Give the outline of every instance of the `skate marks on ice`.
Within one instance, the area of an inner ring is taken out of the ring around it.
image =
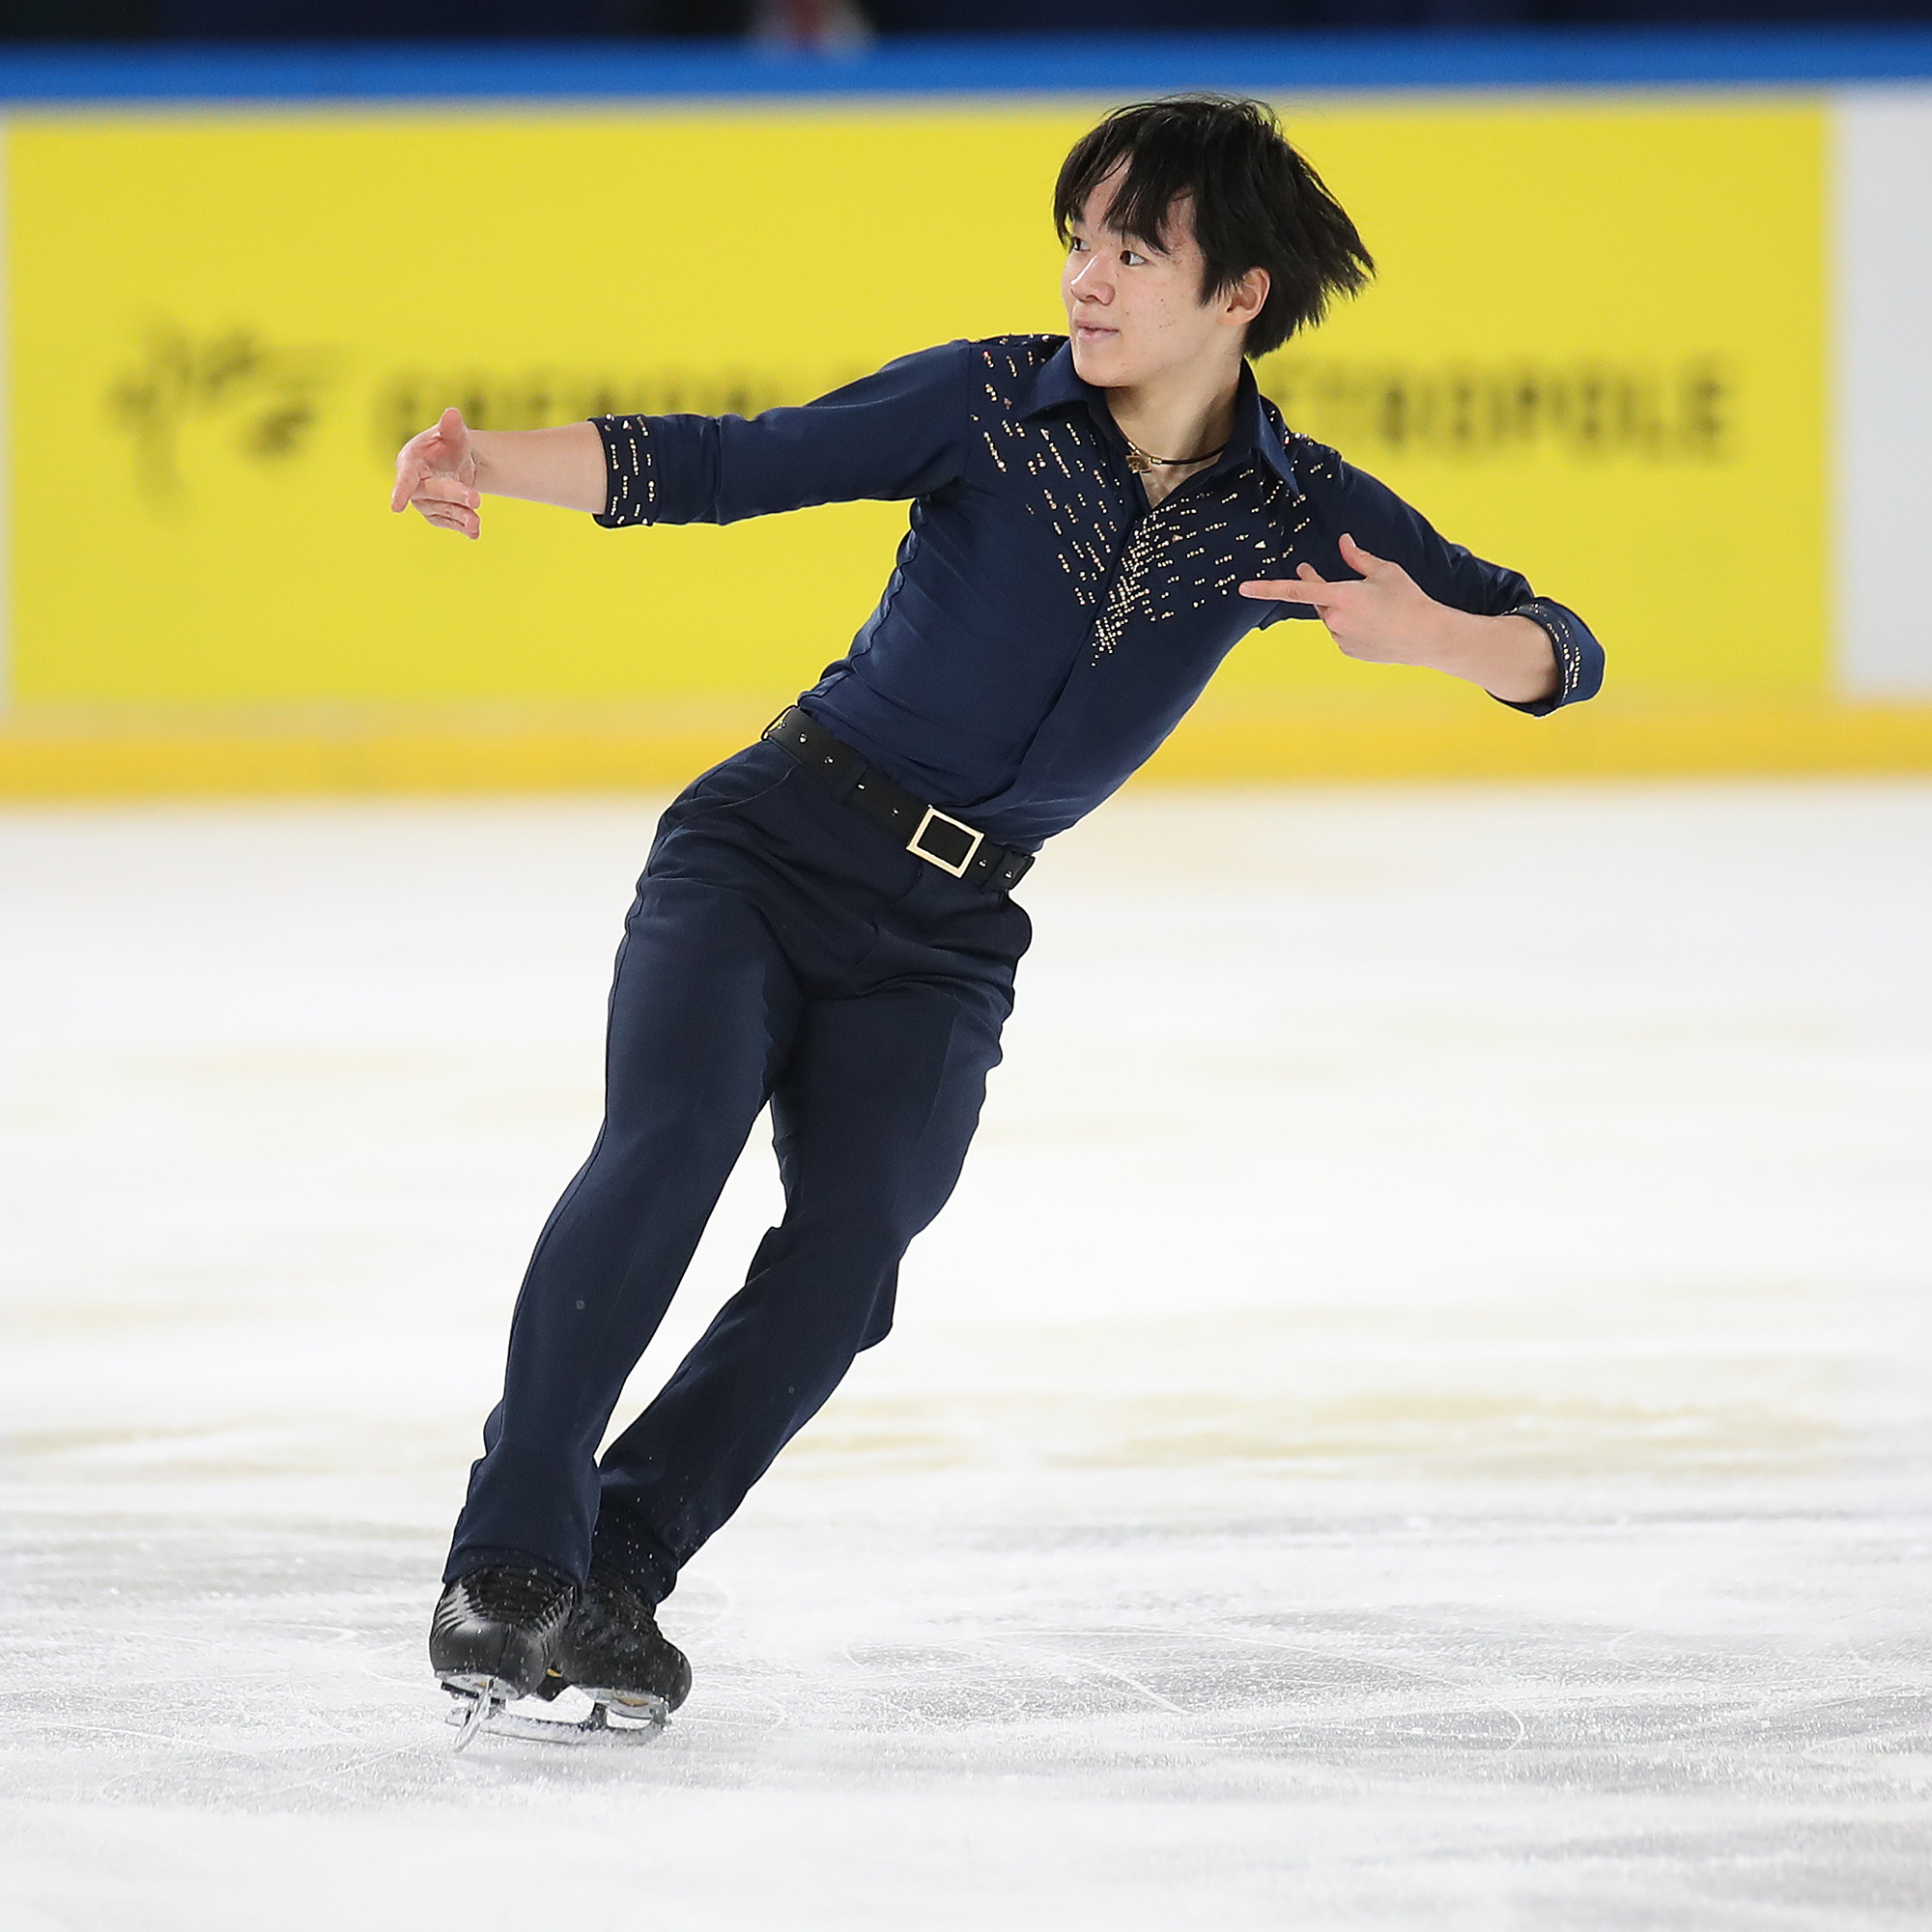
[[[9,1695],[0,1785],[33,1799],[21,1871],[66,1846],[57,1896],[100,1908],[49,1925],[227,1925],[206,1890],[215,1870],[285,1925],[325,1927],[380,1898],[435,1910],[422,1864],[463,1867],[510,1833],[539,1845],[556,1895],[601,1910],[639,1882],[609,1845],[648,1848],[655,1892],[720,1925],[867,1926],[981,1923],[1011,1887],[1002,1923],[1230,1926],[1409,1924],[1486,1928],[1513,1910],[1538,1924],[1749,1928],[1907,1924],[1932,1905],[1924,1794],[1932,1785],[1932,1676],[1906,1615],[1845,1608],[1924,1589],[1924,1558],[1874,1526],[1791,1511],[1791,1495],[1721,1496],[1722,1514],[1578,1524],[1573,1517],[1446,1509],[1427,1522],[1336,1508],[1317,1520],[1273,1486],[1248,1487],[1238,1518],[1183,1512],[1156,1475],[1134,1510],[1113,1496],[1111,1534],[1045,1513],[1022,1490],[945,1488],[946,1524],[924,1516],[924,1484],[882,1515],[881,1484],[793,1484],[666,1607],[666,1631],[698,1661],[695,1693],[649,1750],[580,1750],[488,1737],[455,1759],[421,1653],[437,1543],[374,1521],[270,1520],[260,1496],[180,1493],[177,1533],[156,1535],[151,1509],[40,1524],[10,1645],[34,1679]],[[741,1863],[748,1837],[810,1897],[787,1901]],[[530,1873],[496,1872],[497,1904],[540,1903]],[[1768,1588],[1816,1564],[1806,1611]],[[288,1874],[336,1858],[367,1863],[363,1892],[342,1872]],[[138,1849],[140,1874],[115,1894],[103,1876]],[[810,1564],[836,1537],[838,1576]],[[146,1575],[116,1600],[110,1576]]]
[[[6,1420],[2,1922],[71,1932],[438,1923],[472,1873],[496,1909],[627,1925],[647,1897],[709,1927],[1402,1927],[1833,1932],[1932,1921],[1928,1228],[1924,1161],[1932,900],[1900,889],[1932,860],[1932,788],[1855,786],[1457,790],[1120,802],[1027,882],[1038,938],[967,1179],[905,1267],[897,1324],[666,1606],[698,1674],[694,1696],[647,1750],[571,1750],[499,1738],[454,1758],[423,1643],[450,1513],[500,1369],[503,1324],[532,1233],[594,1130],[604,983],[651,811],[598,804],[37,813],[0,820],[0,980],[36,1027],[0,1037]],[[773,1208],[761,1133],[642,1381],[662,1374],[736,1281]]]
[[[476,1744],[549,1779],[807,1788],[824,1779],[942,1786],[991,1776],[1132,1780],[1147,1795],[1332,1790],[1364,1776],[1657,1795],[1748,1787],[1771,1807],[1883,1804],[1932,1777],[1932,1675],[1917,1609],[1932,1580],[1932,1541],[1923,1522],[1846,1520],[1785,1488],[1672,1495],[1669,1515],[1626,1492],[1619,1515],[1579,1522],[1573,1505],[1536,1515],[1517,1485],[1491,1497],[1438,1491],[1433,1518],[1358,1514],[1359,1485],[1282,1484],[1229,1469],[1215,1487],[1246,1507],[1233,1518],[1194,1506],[1195,1472],[1143,1471],[1128,1492],[1091,1477],[774,1480],[770,1496],[666,1605],[666,1630],[696,1658],[697,1689],[648,1752],[579,1752],[504,1737]],[[4,1637],[22,1667],[6,1692],[5,1788],[61,1802],[228,1804],[306,1811],[421,1800],[464,1788],[421,1649],[439,1542],[426,1528],[274,1510],[275,1475],[75,1486],[56,1479],[48,1452],[14,1459],[13,1579]],[[1055,1487],[1086,1507],[1071,1520],[1037,1514]],[[811,1566],[828,1547],[840,1551],[836,1576]]]
[[[1708,1512],[1609,1516],[1595,1523],[1528,1513],[1519,1492],[1491,1517],[1451,1496],[1437,1518],[1306,1519],[1308,1497],[1231,1476],[1257,1510],[1246,1521],[1181,1508],[1179,1485],[1165,1489],[1161,1516],[1107,1537],[1088,1523],[994,1524],[899,1548],[895,1575],[882,1534],[851,1595],[806,1614],[791,1593],[791,1636],[764,1611],[755,1647],[713,1643],[712,1696],[734,1690],[755,1657],[759,1692],[786,1709],[766,1739],[767,1755],[834,1753],[839,1736],[888,1744],[895,1763],[940,1776],[969,1762],[991,1772],[1125,1767],[1179,1795],[1262,1778],[1299,1788],[1360,1776],[1537,1783],[1614,1793],[1709,1790],[1746,1773],[1754,1790],[1792,1802],[1897,1797],[1932,1773],[1932,1673],[1915,1600],[1932,1578],[1924,1523],[1856,1523],[1792,1511],[1792,1493],[1710,1496]],[[781,1590],[787,1566],[765,1545],[763,1589]],[[867,1617],[867,1585],[891,1591],[892,1619]],[[1830,1572],[1807,1587],[1791,1579],[1814,1564]],[[801,1624],[817,1642],[796,1656]]]

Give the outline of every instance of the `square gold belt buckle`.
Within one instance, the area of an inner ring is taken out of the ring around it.
[[[984,839],[984,834],[929,806],[919,826],[908,841],[906,849],[930,864],[955,877],[964,877]],[[934,822],[966,836],[968,841],[963,857],[954,863],[926,848],[922,841]]]

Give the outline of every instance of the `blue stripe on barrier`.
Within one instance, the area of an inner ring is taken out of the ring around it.
[[[790,52],[732,44],[682,45],[631,42],[370,43],[99,49],[17,46],[0,51],[0,103],[74,103],[171,99],[274,102],[448,99],[516,99],[984,94],[1098,94],[1116,98],[1208,86],[1274,93],[1330,89],[1480,89],[1805,86],[1932,78],[1932,29],[1646,33],[1571,32],[1130,37],[1046,36],[997,40],[905,39],[848,53]]]

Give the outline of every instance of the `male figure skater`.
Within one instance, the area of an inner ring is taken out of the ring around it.
[[[1596,694],[1603,655],[1584,624],[1513,573],[1449,543],[1387,489],[1285,424],[1248,368],[1374,272],[1353,224],[1257,102],[1188,97],[1117,110],[1071,150],[1054,189],[1069,335],[957,341],[914,355],[810,405],[742,417],[618,417],[528,433],[471,433],[453,410],[401,451],[393,504],[474,539],[488,493],[591,512],[604,526],[729,521],[838,499],[911,499],[910,524],[880,603],[843,657],[752,746],[698,779],[665,813],[628,920],[610,1002],[607,1113],[597,1142],[539,1237],[512,1321],[503,1397],[486,1424],[430,1634],[433,1668],[485,1719],[506,1698],[575,1682],[597,1700],[661,1716],[683,1700],[691,1672],[652,1616],[690,1559],[891,1321],[900,1257],[951,1194],[976,1125],[1031,925],[1009,895],[1043,843],[1108,797],[1167,737],[1234,643],[1259,624],[1317,615],[1349,656],[1450,672],[1536,717]],[[737,1292],[649,1407],[597,1458],[617,1395],[663,1317],[754,1119],[769,1100],[786,1205]]]

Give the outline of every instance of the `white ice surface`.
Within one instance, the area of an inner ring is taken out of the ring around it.
[[[489,1743],[454,1759],[421,1649],[436,1576],[529,1239],[594,1131],[604,979],[653,810],[633,801],[49,810],[0,816],[7,1518],[0,1923],[42,1928],[735,1928],[1920,1927],[1932,1921],[1932,786],[1878,784],[1129,795],[1052,849],[1023,891],[1039,933],[967,1181],[905,1267],[898,1326],[688,1574],[664,1621],[694,1657],[698,1688],[660,1742],[614,1751]],[[774,1207],[760,1135],[640,1381],[660,1376],[731,1286]]]

